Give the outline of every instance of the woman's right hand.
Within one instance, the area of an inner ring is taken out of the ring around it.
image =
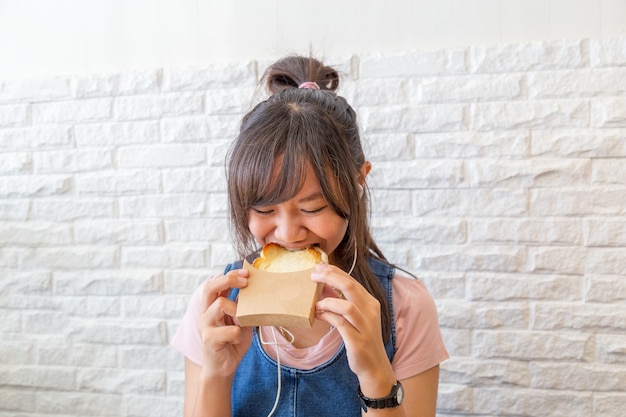
[[[252,336],[252,327],[240,327],[236,319],[236,303],[227,298],[230,288],[242,288],[247,285],[248,271],[244,269],[230,271],[224,275],[210,280],[205,284],[203,291],[201,309],[199,317],[199,330],[202,342],[204,362],[202,369],[202,373],[205,378],[214,379],[228,378],[233,376],[238,366],[251,344]]]

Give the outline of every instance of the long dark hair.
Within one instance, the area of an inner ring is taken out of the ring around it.
[[[372,238],[368,223],[369,202],[367,192],[360,188],[360,183],[365,183],[360,169],[366,161],[362,148],[356,114],[346,100],[334,93],[340,83],[337,71],[312,58],[298,57],[287,57],[268,68],[263,79],[271,96],[254,107],[243,119],[239,134],[229,152],[227,169],[228,189],[232,229],[239,255],[244,257],[258,250],[258,244],[248,228],[248,212],[252,206],[269,206],[289,200],[299,191],[303,184],[307,165],[312,167],[320,183],[323,196],[334,211],[348,221],[347,233],[332,255],[332,262],[347,272],[358,254],[352,276],[366,288],[381,304],[383,341],[389,337],[391,326],[391,313],[389,303],[381,285],[369,267],[368,258],[374,257],[387,262],[384,256]],[[320,89],[305,89],[297,87],[306,81],[318,83]],[[279,176],[273,175],[278,170]]]

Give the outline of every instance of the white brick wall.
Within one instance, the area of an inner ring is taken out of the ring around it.
[[[373,167],[370,181],[374,198],[373,224],[376,236],[390,258],[418,273],[427,284],[439,305],[442,330],[452,358],[442,364],[439,416],[623,416],[626,402],[626,38],[482,46],[386,56],[356,56],[334,60],[346,73],[343,92],[358,110]],[[183,390],[182,358],[167,346],[193,290],[206,275],[219,271],[234,256],[227,237],[223,158],[243,113],[251,106],[261,63],[251,62],[196,69],[159,70],[116,74],[0,82],[0,416],[179,416]]]

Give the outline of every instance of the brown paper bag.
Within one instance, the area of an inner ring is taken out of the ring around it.
[[[314,283],[310,278],[314,268],[302,271],[283,273],[276,273],[259,270],[252,266],[245,260],[243,268],[249,271],[248,285],[239,291],[236,316],[241,326],[271,326],[294,327],[306,327],[311,328],[315,319],[315,304],[320,298],[324,287],[324,283]]]

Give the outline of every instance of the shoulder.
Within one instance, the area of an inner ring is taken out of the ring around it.
[[[394,306],[398,308],[413,309],[418,311],[426,309],[434,309],[435,307],[434,300],[422,280],[404,275],[396,271],[392,282],[392,286]]]

